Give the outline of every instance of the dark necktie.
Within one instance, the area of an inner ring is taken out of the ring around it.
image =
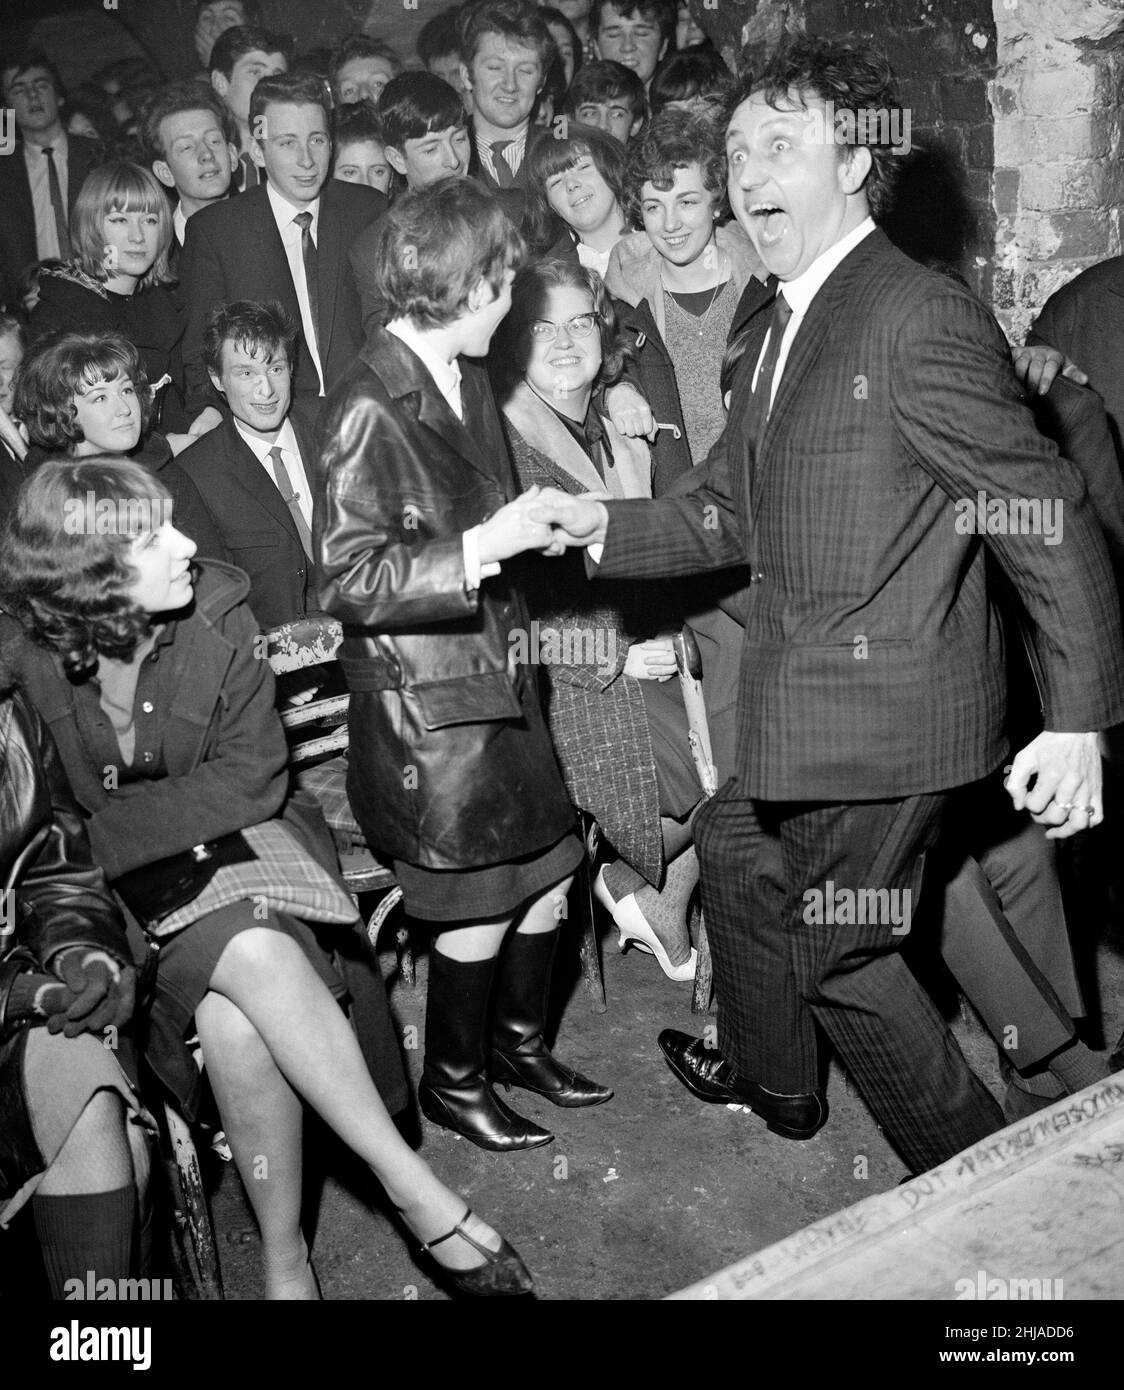
[[[49,192],[55,223],[60,259],[70,259],[71,249],[65,206],[63,201],[53,147],[43,147],[42,151],[47,160],[48,170]]]
[[[294,218],[294,222],[301,228],[301,246],[314,340],[309,346],[319,358],[318,340],[319,334],[319,326],[317,280],[317,250],[311,234],[312,213],[305,211],[300,213]]]
[[[512,186],[514,181],[514,172],[505,155],[504,151],[511,147],[514,143],[513,141],[499,141],[493,143],[491,153],[496,176],[496,180],[500,188],[508,188]]]
[[[275,446],[268,451],[275,480],[284,501],[288,507],[297,529],[302,546],[307,556],[312,559],[312,538],[310,529],[299,506],[298,495],[294,490],[290,475],[284,463],[280,447]]]
[[[755,456],[759,451],[771,408],[771,394],[783,337],[793,312],[782,292],[778,292],[773,307],[768,345],[758,372],[754,396],[757,412],[757,423],[755,433]]]

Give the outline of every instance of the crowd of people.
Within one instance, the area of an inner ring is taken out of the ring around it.
[[[787,1139],[809,1139],[827,1122],[826,1041],[913,1174],[1108,1073],[1087,1038],[1055,844],[1103,821],[1102,758],[1124,716],[1124,496],[1115,385],[1083,334],[1078,289],[1062,290],[1015,361],[990,313],[955,274],[908,260],[877,226],[893,203],[894,152],[874,139],[811,138],[823,115],[896,106],[883,59],[845,41],[793,39],[759,72],[734,73],[676,0],[472,0],[429,18],[409,56],[388,35],[344,34],[334,50],[297,54],[247,0],[198,0],[198,79],[167,85],[116,72],[102,106],[71,100],[48,53],[0,54],[0,97],[17,122],[0,243],[0,848],[5,884],[0,983],[0,1227],[29,1203],[54,1297],[70,1278],[135,1276],[151,1258],[148,1127],[138,1076],[226,1134],[260,1228],[266,1297],[307,1300],[319,1292],[301,1225],[302,1111],[307,1103],[369,1166],[438,1275],[466,1294],[527,1294],[533,1282],[517,1253],[406,1145],[392,1119],[410,1102],[384,987],[312,784],[292,775],[280,713],[314,691],[275,688],[261,634],[325,614],[343,624],[339,664],[349,697],[345,796],[368,847],[395,872],[409,917],[431,928],[420,1108],[431,1123],[507,1154],[553,1141],[492,1088],[519,1086],[564,1109],[609,1103],[613,1091],[555,1058],[544,1039],[552,972],[570,885],[587,852],[578,812],[600,828],[595,895],[620,934],[677,983],[694,979],[700,901],[713,954],[719,1045],[667,1030],[658,1041],[674,1074],[701,1100],[741,1103]],[[965,1062],[909,953],[930,941],[997,1040],[1008,1085],[1002,1108]],[[1056,508],[1054,528],[960,523],[980,497]],[[685,698],[676,643],[684,629],[701,650],[706,718]]]

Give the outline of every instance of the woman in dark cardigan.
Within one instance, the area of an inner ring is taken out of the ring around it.
[[[181,383],[172,379],[178,367],[178,348],[186,323],[186,314],[174,290],[168,259],[174,239],[169,198],[149,170],[123,159],[100,165],[87,176],[69,219],[73,252],[69,261],[40,273],[39,297],[30,319],[30,344],[57,330],[90,333],[120,333],[136,346],[155,397],[155,419],[166,428],[185,429],[187,423],[178,399]]]
[[[411,1231],[428,1245],[441,1243],[433,1259],[468,1293],[525,1293],[531,1283],[518,1258],[402,1141],[368,1071],[355,1035],[335,1001],[347,991],[310,922],[336,922],[330,940],[346,954],[359,924],[351,901],[328,872],[330,841],[316,807],[290,796],[286,742],[274,705],[274,678],[260,654],[257,623],[243,601],[249,582],[239,569],[215,562],[192,566],[195,544],[171,525],[171,496],[148,472],[127,460],[47,461],[26,482],[0,548],[0,601],[0,655],[50,728],[86,824],[94,857],[113,885],[146,866],[168,876],[167,860],[237,833],[271,854],[238,866],[234,883],[216,876],[185,908],[147,925],[159,946],[155,999],[149,1017],[145,1052],[153,1068],[192,1110],[184,1041],[194,1018],[219,1112],[262,1233],[267,1297],[313,1299],[319,1294],[300,1227],[302,1099],[372,1168]],[[396,1109],[404,1101],[400,1063],[390,1035],[384,992],[378,988],[370,1001],[383,1012],[382,1083]]]
[[[561,560],[527,560],[529,602],[540,623],[537,654],[549,677],[548,721],[568,787],[577,805],[593,815],[620,858],[602,869],[596,890],[618,924],[622,949],[630,941],[655,954],[666,975],[677,980],[693,978],[695,961],[687,926],[688,903],[699,873],[687,821],[700,796],[670,635],[682,622],[663,586],[589,583],[580,558],[568,555]],[[513,288],[513,305],[493,358],[506,437],[523,486],[555,486],[574,494],[599,490],[616,497],[651,497],[651,459],[645,443],[625,438],[592,406],[595,387],[610,384],[622,370],[621,336],[600,276],[569,261],[548,259],[523,269]]]

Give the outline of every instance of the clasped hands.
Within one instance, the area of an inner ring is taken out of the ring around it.
[[[58,987],[43,991],[40,1007],[48,1017],[46,1026],[51,1033],[63,1032],[70,1039],[84,1032],[97,1034],[109,1027],[121,1027],[131,1018],[135,1001],[136,971],[132,966],[119,963],[103,951],[80,946],[66,949],[55,954],[50,963],[50,971],[60,982]]]
[[[556,488],[535,485],[494,513],[479,528],[479,552],[482,563],[501,561],[526,551],[536,550],[548,555],[561,555],[569,546],[584,546],[604,540],[608,516],[598,493],[576,498]]]

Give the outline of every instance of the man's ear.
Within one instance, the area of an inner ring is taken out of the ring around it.
[[[472,82],[470,70],[463,60],[460,64],[460,72],[461,80],[465,90],[470,93],[472,92]]]
[[[249,153],[254,164],[260,169],[265,169],[265,163],[264,154],[261,144],[257,138],[251,137],[249,148]]]
[[[471,289],[468,296],[467,305],[469,313],[474,314],[491,301],[490,287],[482,276]]]
[[[398,149],[388,146],[384,146],[384,153],[387,160],[393,170],[398,174],[405,177],[407,172],[407,165],[404,156]]]
[[[152,171],[161,184],[170,189],[175,188],[175,180],[169,165],[163,160],[154,160],[151,166]]]
[[[213,372],[208,370],[208,375],[211,383],[215,390],[225,399],[226,395],[222,385],[221,379]]]
[[[629,136],[630,139],[636,136],[643,126],[645,118],[643,114],[639,114],[635,119],[630,129]]]
[[[210,73],[211,84],[213,89],[220,98],[224,100],[230,88],[230,81],[221,71],[215,70]]]
[[[860,191],[871,171],[873,160],[869,147],[865,145],[852,145],[846,147],[846,152],[840,163],[839,170],[840,187],[846,194],[854,194]]]
[[[227,146],[230,162],[230,173],[233,174],[237,170],[239,162],[239,153],[238,148],[233,142],[228,142]]]

